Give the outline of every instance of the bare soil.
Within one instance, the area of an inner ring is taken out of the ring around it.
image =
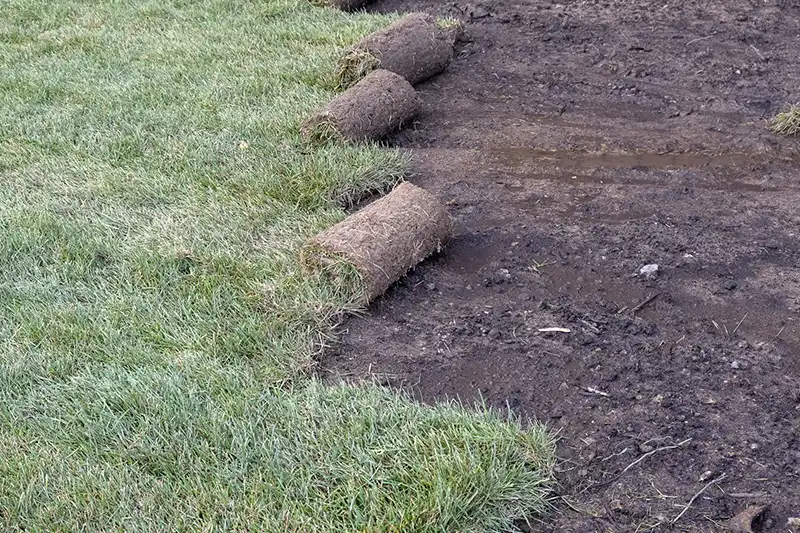
[[[419,10],[468,20],[466,37],[448,70],[419,87],[425,104],[416,124],[391,140],[414,155],[413,182],[440,196],[457,220],[456,237],[441,254],[423,264],[371,306],[370,315],[347,322],[340,345],[325,356],[320,365],[330,379],[381,379],[388,385],[411,390],[425,401],[447,398],[477,400],[546,422],[561,433],[556,510],[531,530],[539,532],[723,531],[722,523],[751,504],[768,504],[771,510],[755,531],[787,531],[787,516],[800,516],[800,140],[772,136],[764,120],[800,98],[800,2],[789,0],[679,2],[674,0],[610,2],[375,0],[376,11]],[[659,264],[658,276],[649,280],[636,273],[647,264]],[[570,332],[542,332],[555,326]]]

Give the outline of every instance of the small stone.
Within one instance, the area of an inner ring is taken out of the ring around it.
[[[729,291],[735,290],[738,286],[736,282],[732,280],[729,280],[724,283],[724,288]]]
[[[796,527],[794,528],[800,527],[800,517],[789,517],[787,520],[787,525],[790,527]]]
[[[643,453],[648,453],[656,449],[652,446],[648,444],[640,444],[638,447],[640,452]]]
[[[435,283],[429,283],[425,285],[425,286],[428,291],[435,291],[437,287]]]
[[[500,338],[501,334],[501,333],[498,329],[494,328],[491,328],[488,333],[488,337],[492,339],[496,339]]]
[[[659,272],[659,265],[655,264],[649,264],[642,267],[639,272],[639,275],[644,277],[650,280],[654,279],[658,276]]]
[[[664,398],[665,397],[661,394],[659,394],[652,398],[651,402],[653,403],[660,404],[663,402]]]
[[[736,15],[735,20],[739,22],[745,22],[749,19],[748,15],[743,13],[740,13]]]
[[[738,361],[734,361],[731,363],[731,367],[734,369],[738,369],[740,368],[740,364]]]
[[[712,477],[713,473],[714,472],[710,470],[706,470],[701,476],[700,475],[699,482],[704,482],[708,480]]]

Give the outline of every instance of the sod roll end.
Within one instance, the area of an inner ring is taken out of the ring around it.
[[[324,271],[343,260],[353,265],[360,275],[370,301],[382,294],[411,268],[430,255],[440,250],[453,233],[451,220],[445,208],[433,195],[418,187],[406,182],[395,188],[392,192],[311,239],[303,249],[302,260],[308,269]]]
[[[352,142],[381,139],[415,117],[421,109],[421,100],[409,82],[397,74],[384,70],[375,70],[357,84],[335,98],[326,106],[317,112],[302,125],[301,132],[304,138],[313,142],[322,142],[333,140]]]
[[[410,13],[386,28],[370,34],[345,52],[338,62],[337,75],[341,87],[349,87],[377,68],[391,71],[405,78],[412,85],[423,81],[444,70],[452,58],[454,43],[459,33],[460,23],[451,20],[437,21],[433,16],[422,13]]]

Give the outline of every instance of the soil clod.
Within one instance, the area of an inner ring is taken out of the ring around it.
[[[757,533],[760,529],[760,525],[769,506],[761,505],[756,505],[747,508],[729,520],[726,525],[729,533]]]

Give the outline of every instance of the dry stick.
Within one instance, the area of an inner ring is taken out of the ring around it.
[[[762,60],[765,60],[765,58],[763,54],[753,45],[751,44],[750,46],[758,55]]]
[[[654,300],[659,296],[659,293],[655,293],[644,301],[632,309],[632,313],[634,313],[640,310],[645,306]]]
[[[673,526],[688,510],[697,498],[710,487],[726,478],[727,474],[723,473],[721,476],[711,481],[707,484],[694,495],[687,504],[681,512],[669,523]]]
[[[703,37],[694,39],[686,43],[686,47],[687,46],[697,42],[712,38],[715,35],[711,35]]]
[[[643,460],[652,455],[658,452],[677,448],[682,446],[690,442],[693,438],[688,438],[683,441],[675,445],[666,446],[657,448],[651,451],[644,454],[634,462],[630,464],[619,474],[617,478],[621,477],[626,472],[631,468],[639,463]]]
[[[742,324],[748,315],[750,313],[748,312],[747,311],[736,327],[733,331],[731,335],[735,335],[739,328]]]

